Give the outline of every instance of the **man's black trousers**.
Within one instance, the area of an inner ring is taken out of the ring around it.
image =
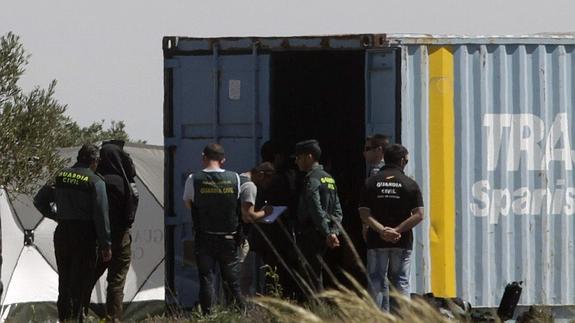
[[[91,292],[91,278],[93,277],[97,260],[97,243],[94,225],[91,221],[60,221],[56,229],[54,235],[54,245],[59,277],[59,284],[58,289],[59,293],[57,303],[59,319],[61,321],[73,320],[76,321],[82,321],[82,309],[83,301]]]
[[[233,236],[203,234],[199,233],[196,239],[196,256],[199,274],[200,286],[199,296],[201,308],[204,313],[209,313],[212,307],[214,300],[214,277],[217,265],[219,267],[223,282],[235,306],[242,308],[244,307],[244,300],[240,290],[239,278],[240,276],[240,266],[237,242]]]

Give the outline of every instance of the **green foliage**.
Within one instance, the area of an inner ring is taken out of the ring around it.
[[[125,130],[125,123],[122,121],[111,121],[111,126],[105,130],[104,125],[105,121],[95,122],[86,127],[81,127],[75,122],[68,118],[61,130],[64,135],[62,141],[58,143],[58,147],[66,147],[79,146],[85,143],[94,143],[112,139],[116,139],[123,140],[127,142],[146,143],[146,141],[138,140],[135,141],[130,138]]]
[[[54,127],[67,119],[63,115],[65,108],[53,98],[56,82],[54,81],[45,89],[35,88],[29,93],[24,93],[17,85],[18,80],[24,72],[28,57],[19,41],[18,37],[10,33],[0,38],[0,151],[0,184],[12,192],[29,193],[37,187],[35,179],[46,178],[63,165],[64,161],[58,155],[56,151],[57,144],[62,141],[63,134]]]
[[[269,279],[266,287],[268,292],[271,297],[279,298],[283,298],[283,288],[280,282],[280,279],[277,268],[276,266],[272,267],[268,265],[265,265],[265,276]]]
[[[28,56],[26,56],[23,46],[18,41],[18,37],[11,33],[9,33],[0,39],[0,107],[7,101],[16,96],[20,91],[17,85],[17,81],[24,72],[24,67],[27,62]]]
[[[108,139],[121,139],[129,141],[124,122],[112,122],[108,129],[104,129],[104,121],[96,122],[87,127],[82,127],[65,115],[66,106],[60,103],[54,98],[56,81],[52,81],[46,89],[36,87],[27,94],[18,86],[18,82],[23,74],[29,58],[18,36],[8,33],[0,38],[0,186],[6,187],[9,191],[27,194],[35,191],[41,183],[65,165],[66,161],[58,155],[57,148],[64,147],[77,146],[87,143],[93,143]]]

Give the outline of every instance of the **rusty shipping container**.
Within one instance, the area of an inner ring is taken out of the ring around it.
[[[525,288],[519,304],[540,304],[566,306],[575,304],[575,179],[574,175],[575,39],[572,35],[545,35],[518,37],[465,37],[368,34],[344,36],[203,39],[167,36],[163,41],[165,81],[166,215],[167,267],[169,291],[183,305],[193,305],[197,296],[197,276],[191,255],[193,249],[191,219],[181,202],[184,182],[188,173],[199,170],[199,154],[206,143],[219,140],[226,148],[229,156],[228,169],[244,171],[259,162],[259,145],[270,139],[283,142],[288,146],[303,138],[316,137],[322,145],[344,200],[352,207],[365,172],[361,153],[364,136],[378,132],[388,134],[409,149],[411,158],[406,173],[416,179],[423,190],[427,219],[416,228],[411,278],[413,292],[462,297],[478,307],[497,307],[506,283],[523,280]]]

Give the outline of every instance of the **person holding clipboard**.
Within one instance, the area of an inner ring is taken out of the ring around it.
[[[254,295],[257,293],[265,293],[264,286],[259,280],[253,280],[259,276],[264,277],[265,275],[256,275],[256,268],[261,268],[262,262],[270,268],[277,267],[277,262],[271,246],[265,241],[272,239],[266,234],[269,224],[273,223],[284,210],[285,212],[286,207],[269,205],[262,194],[269,186],[275,174],[275,169],[272,163],[264,162],[247,172],[240,174],[240,192],[241,214],[243,225],[242,227],[244,236],[248,238],[240,244],[242,256],[242,266],[240,282],[242,292],[246,295]]]

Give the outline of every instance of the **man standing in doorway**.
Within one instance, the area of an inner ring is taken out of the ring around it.
[[[108,202],[105,183],[95,172],[99,159],[99,150],[95,145],[85,144],[78,153],[77,163],[71,167],[57,173],[54,186],[47,185],[42,188],[34,198],[34,206],[46,217],[54,219],[59,223],[54,234],[54,247],[59,276],[58,297],[57,303],[59,320],[63,322],[70,320],[82,322],[82,311],[84,300],[91,292],[91,282],[95,271],[98,255],[97,250],[99,245],[103,261],[108,262],[112,257],[109,219],[108,218]],[[52,202],[56,204],[56,212],[52,207]]]
[[[294,237],[294,228],[296,220],[296,216],[298,199],[298,174],[297,167],[294,163],[290,161],[287,145],[274,141],[267,141],[262,146],[260,151],[263,162],[271,162],[275,169],[275,174],[272,178],[268,186],[263,189],[258,191],[258,198],[264,201],[270,205],[282,205],[288,207],[286,211],[273,223],[260,226],[262,232],[268,237],[271,244],[261,243],[255,248],[267,249],[266,253],[273,256],[278,264],[277,272],[282,290],[283,297],[290,298],[294,298],[299,293],[300,289],[291,269],[296,268],[299,262]],[[271,249],[272,245],[277,251],[283,261],[282,263]],[[257,231],[253,239],[262,241],[262,236]]]
[[[321,149],[317,140],[306,140],[296,144],[295,150],[296,162],[299,170],[306,173],[299,199],[297,215],[297,234],[296,238],[297,244],[304,258],[301,263],[302,267],[300,271],[301,276],[312,292],[318,292],[323,288],[322,277],[322,259],[325,254],[326,248],[335,248],[341,246],[338,236],[342,218],[342,212],[335,182],[331,175],[324,171],[319,162],[321,154]]]
[[[384,158],[384,150],[390,143],[388,136],[380,134],[376,134],[366,138],[364,149],[364,157],[366,162],[368,166],[367,173],[367,177],[373,176],[379,172],[381,168],[385,165]]]
[[[384,150],[390,143],[388,136],[381,134],[375,134],[366,138],[365,142],[363,155],[367,165],[366,180],[370,177],[377,174],[382,169],[385,164],[384,157]],[[389,288],[387,280],[385,280],[379,285],[380,289],[373,292],[377,295],[377,302],[381,304],[383,296],[389,294],[388,288]],[[369,226],[363,222],[362,227],[362,233],[363,241],[356,244],[365,248],[365,243],[367,239],[367,234]],[[364,262],[367,258],[367,254],[363,252]],[[362,247],[362,251],[366,251]],[[386,298],[386,304],[388,301]]]
[[[237,241],[239,218],[237,213],[240,188],[240,179],[238,174],[221,168],[226,159],[224,149],[220,144],[212,143],[203,148],[202,161],[204,169],[200,172],[189,176],[186,182],[183,199],[187,207],[192,209],[192,219],[195,230],[196,259],[200,278],[200,285],[199,296],[201,308],[204,314],[209,314],[212,307],[214,294],[214,275],[217,265],[220,269],[221,275],[235,306],[243,309],[244,303],[239,284],[240,262]]]
[[[376,293],[382,289],[382,285],[386,283],[386,277],[389,277],[391,283],[401,295],[409,296],[409,284],[410,262],[413,240],[412,228],[422,221],[424,216],[422,195],[417,183],[403,173],[409,159],[407,149],[399,144],[394,144],[387,147],[384,153],[385,165],[381,171],[367,180],[360,202],[359,212],[363,222],[369,226],[367,237],[368,259],[368,271],[371,283],[371,292],[375,299]],[[389,311],[389,294],[383,295],[382,308]]]

